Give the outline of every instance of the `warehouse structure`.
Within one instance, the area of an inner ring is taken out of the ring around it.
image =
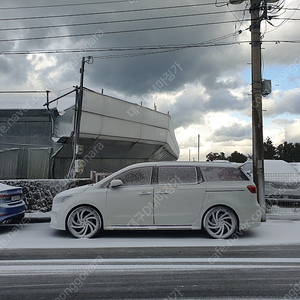
[[[170,115],[166,114],[129,102],[115,98],[84,88],[80,121],[79,140],[80,148],[76,150],[76,156],[80,155],[80,160],[84,167],[80,171],[79,177],[89,177],[91,169],[98,172],[113,172],[125,166],[135,163],[149,161],[177,160],[179,156],[179,148],[176,140]],[[70,175],[70,169],[75,158],[74,143],[75,126],[77,109],[73,105],[61,113],[56,108],[47,107],[39,109],[0,109],[0,179],[22,179],[65,178]]]

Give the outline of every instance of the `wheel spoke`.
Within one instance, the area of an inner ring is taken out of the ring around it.
[[[95,226],[94,226],[90,224],[86,227],[90,229],[90,232],[93,232],[95,230]]]
[[[218,227],[217,222],[209,220],[208,219],[208,224],[212,227],[216,227],[217,225]]]
[[[215,235],[219,236],[220,234],[221,231],[222,233],[222,227],[218,227],[218,229],[215,233]]]
[[[83,210],[78,213],[79,217],[79,221],[80,219],[82,221],[84,218],[84,214],[87,213]]]
[[[72,228],[78,228],[79,229],[84,227],[84,225],[80,224],[78,225],[72,225]]]
[[[222,223],[226,226],[227,225],[229,227],[233,226],[232,225],[232,223],[230,219],[229,221],[225,221]]]
[[[219,236],[222,237],[224,234],[224,226],[222,226],[221,225],[220,230]]]
[[[224,223],[224,228],[226,228],[226,232],[230,232],[232,228],[230,224],[228,224]]]

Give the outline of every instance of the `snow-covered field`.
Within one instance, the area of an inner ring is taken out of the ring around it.
[[[233,238],[226,240],[215,240],[210,238],[202,231],[105,231],[103,235],[93,239],[78,239],[74,238],[64,231],[58,231],[49,227],[49,223],[12,224],[0,226],[0,249],[25,248],[89,248],[98,247],[102,248],[115,247],[178,247],[201,246],[227,247],[232,246],[263,245],[300,244],[300,221],[284,220],[268,220],[257,228],[251,229],[245,232],[236,234]]]

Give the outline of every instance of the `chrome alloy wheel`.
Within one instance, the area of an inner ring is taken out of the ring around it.
[[[94,208],[87,206],[82,206],[73,210],[70,214],[67,221],[67,226],[69,231],[74,237],[79,238],[88,238],[92,237],[101,229],[102,225],[101,218],[98,213]]]
[[[220,206],[216,206],[209,210],[206,214],[204,218],[203,224],[206,231],[211,237],[218,239],[225,239],[230,237],[237,229],[238,222],[236,216],[233,211],[226,207]]]

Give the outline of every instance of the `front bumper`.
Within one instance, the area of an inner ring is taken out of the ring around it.
[[[65,221],[66,215],[68,211],[68,209],[66,209],[65,205],[61,204],[57,204],[52,207],[51,216],[50,227],[55,229],[62,230],[66,230],[66,226]]]

